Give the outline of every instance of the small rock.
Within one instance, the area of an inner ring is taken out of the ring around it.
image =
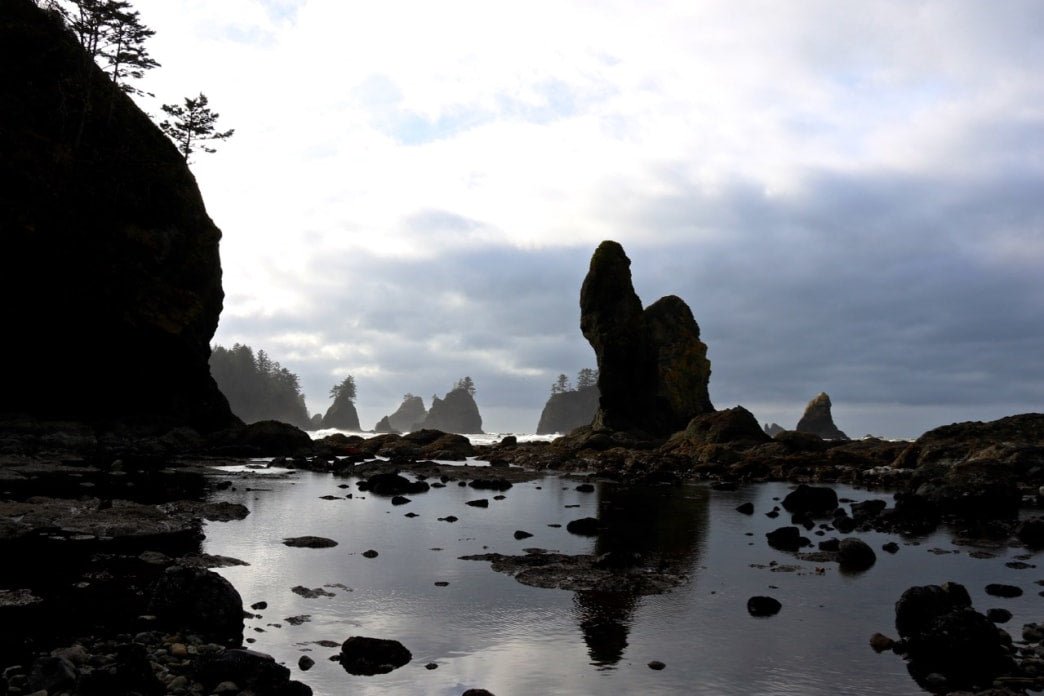
[[[466,505],[474,507],[484,508],[488,508],[489,504],[489,499],[475,499],[477,500],[466,501]]]
[[[567,524],[566,528],[568,532],[583,536],[595,536],[600,532],[601,524],[596,518],[587,517],[571,521]]]
[[[413,502],[409,498],[400,495],[396,495],[391,498],[391,504],[396,506],[408,504],[408,503]]]
[[[736,511],[747,515],[751,515],[755,512],[754,506],[752,502],[746,502],[734,508]]]
[[[1021,596],[1024,592],[1021,588],[1010,585],[998,583],[990,583],[985,588],[986,593],[990,595],[1005,598],[1012,598]]]
[[[375,558],[379,555],[377,551],[372,549],[368,549],[370,550],[365,551],[361,554],[363,557],[371,559]]]
[[[663,670],[666,665],[662,662],[657,660],[653,660],[648,663],[648,668],[655,670]]]
[[[575,490],[579,492],[594,492],[595,488],[593,484],[587,483],[576,485]]]
[[[399,641],[358,636],[352,636],[342,644],[340,658],[342,665],[350,674],[365,676],[388,673],[408,663],[412,658],[412,654]]]
[[[989,620],[994,623],[1005,623],[1012,618],[1012,614],[1009,610],[1001,608],[992,608],[987,610],[986,615]]]
[[[289,547],[302,548],[329,548],[337,546],[339,543],[331,539],[314,536],[304,536],[300,537],[284,538],[283,543]]]
[[[521,530],[516,530],[513,535],[516,540],[520,540],[532,537],[534,534]]]
[[[169,650],[171,656],[180,659],[186,658],[188,655],[188,650],[186,645],[180,642],[171,643]]]
[[[432,662],[425,664],[425,669],[429,670],[434,670],[438,668],[437,664],[433,662]]]
[[[874,633],[871,637],[869,641],[871,647],[875,652],[880,653],[892,649],[895,643],[894,639],[891,638],[880,633]]]
[[[838,558],[841,569],[848,571],[862,571],[871,567],[876,561],[876,555],[869,545],[859,539],[853,538],[845,538],[840,541],[838,549]]]
[[[886,551],[887,553],[894,554],[898,552],[900,547],[897,543],[893,541],[894,542],[887,542],[882,546],[882,550]]]
[[[435,581],[433,586],[441,587],[445,587],[451,584],[447,581]]]
[[[314,659],[307,655],[303,655],[299,658],[298,663],[299,668],[303,671],[308,671],[315,663]]]
[[[752,596],[747,603],[747,609],[751,616],[760,617],[766,617],[773,616],[781,610],[781,603],[777,600],[771,597],[765,596]]]
[[[251,605],[251,609],[258,610],[263,610],[267,609],[268,605],[266,601],[260,601]]]

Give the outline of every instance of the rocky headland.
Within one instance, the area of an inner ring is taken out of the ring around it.
[[[593,386],[551,394],[541,413],[536,430],[537,434],[567,433],[577,428],[591,425],[598,409],[599,397],[598,386]]]

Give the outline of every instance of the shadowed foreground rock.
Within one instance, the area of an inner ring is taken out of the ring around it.
[[[358,636],[354,636],[347,639],[342,645],[340,661],[346,671],[354,675],[368,676],[387,673],[405,665],[412,659],[412,654],[399,641]]]
[[[147,428],[189,425],[206,432],[238,422],[209,373],[208,358],[223,299],[218,248],[221,233],[208,216],[194,178],[174,145],[128,97],[89,58],[58,17],[27,0],[5,0],[0,5],[0,62],[14,79],[0,80],[0,230],[4,230],[0,267],[0,323],[19,338],[0,342],[0,364],[11,366],[0,394],[0,412],[105,424],[116,422]]]
[[[630,261],[618,243],[605,240],[595,251],[581,289],[581,330],[595,352],[598,361],[600,401],[592,427],[618,431],[642,431],[655,435],[667,435],[683,428],[694,416],[714,410],[707,392],[710,366],[697,324],[687,304],[675,296],[663,297],[644,311],[631,282]]]
[[[149,611],[156,616],[160,625],[172,630],[185,630],[197,632],[214,640],[230,645],[238,645],[242,643],[243,621],[243,603],[238,591],[223,577],[212,571],[200,568],[177,566],[169,567],[153,588]]]

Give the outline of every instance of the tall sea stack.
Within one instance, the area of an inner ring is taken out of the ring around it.
[[[834,425],[831,410],[831,400],[825,392],[821,392],[809,402],[796,428],[796,431],[816,434],[825,439],[840,440],[849,440],[848,436]]]
[[[600,400],[593,427],[619,431],[640,431],[661,437],[683,429],[694,416],[713,411],[708,392],[710,363],[706,356],[707,347],[700,339],[699,327],[686,303],[676,296],[666,296],[644,310],[632,284],[629,260],[620,244],[604,240],[596,250],[581,290],[581,330],[594,350],[598,361]]]
[[[218,246],[221,234],[207,214],[195,180],[174,146],[137,106],[98,69],[60,19],[27,0],[4,0],[0,5],[0,61],[8,78],[0,80],[0,243],[0,320],[5,329],[0,358],[7,374],[0,395],[0,414],[158,427],[189,425],[208,431],[238,423],[209,373],[208,359],[223,300]]]

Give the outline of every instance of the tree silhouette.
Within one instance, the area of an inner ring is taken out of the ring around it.
[[[183,105],[163,104],[161,109],[175,120],[161,122],[160,127],[166,135],[174,141],[186,162],[188,162],[191,155],[198,150],[212,154],[215,149],[204,144],[209,141],[224,140],[234,135],[234,129],[223,131],[216,131],[216,122],[220,114],[210,111],[207,98],[202,92],[194,99],[186,97]]]
[[[247,423],[271,419],[283,421],[305,429],[311,422],[300,387],[298,376],[271,359],[264,350],[258,350],[256,355],[251,347],[236,343],[230,350],[220,346],[213,346],[210,362],[211,373],[219,388],[226,397],[233,412]]]
[[[128,84],[126,80],[142,78],[146,70],[159,66],[158,62],[150,57],[144,43],[156,33],[141,22],[140,13],[131,9],[131,4],[126,0],[69,0],[62,2],[52,0],[46,5],[61,14],[77,37],[90,59],[97,61],[109,75],[114,84],[127,93],[144,94],[141,90]]]
[[[568,378],[565,374],[560,374],[551,387],[551,393],[552,395],[566,392],[571,390]]]
[[[352,375],[347,375],[342,382],[332,387],[330,391],[330,396],[334,401],[338,401],[342,399],[353,402],[357,395],[356,385]]]
[[[454,387],[456,389],[467,391],[469,395],[474,396],[476,389],[473,380],[469,376],[465,376],[457,381]]]
[[[595,386],[597,385],[598,372],[594,369],[588,368],[583,368],[578,372],[576,389],[579,390]]]

